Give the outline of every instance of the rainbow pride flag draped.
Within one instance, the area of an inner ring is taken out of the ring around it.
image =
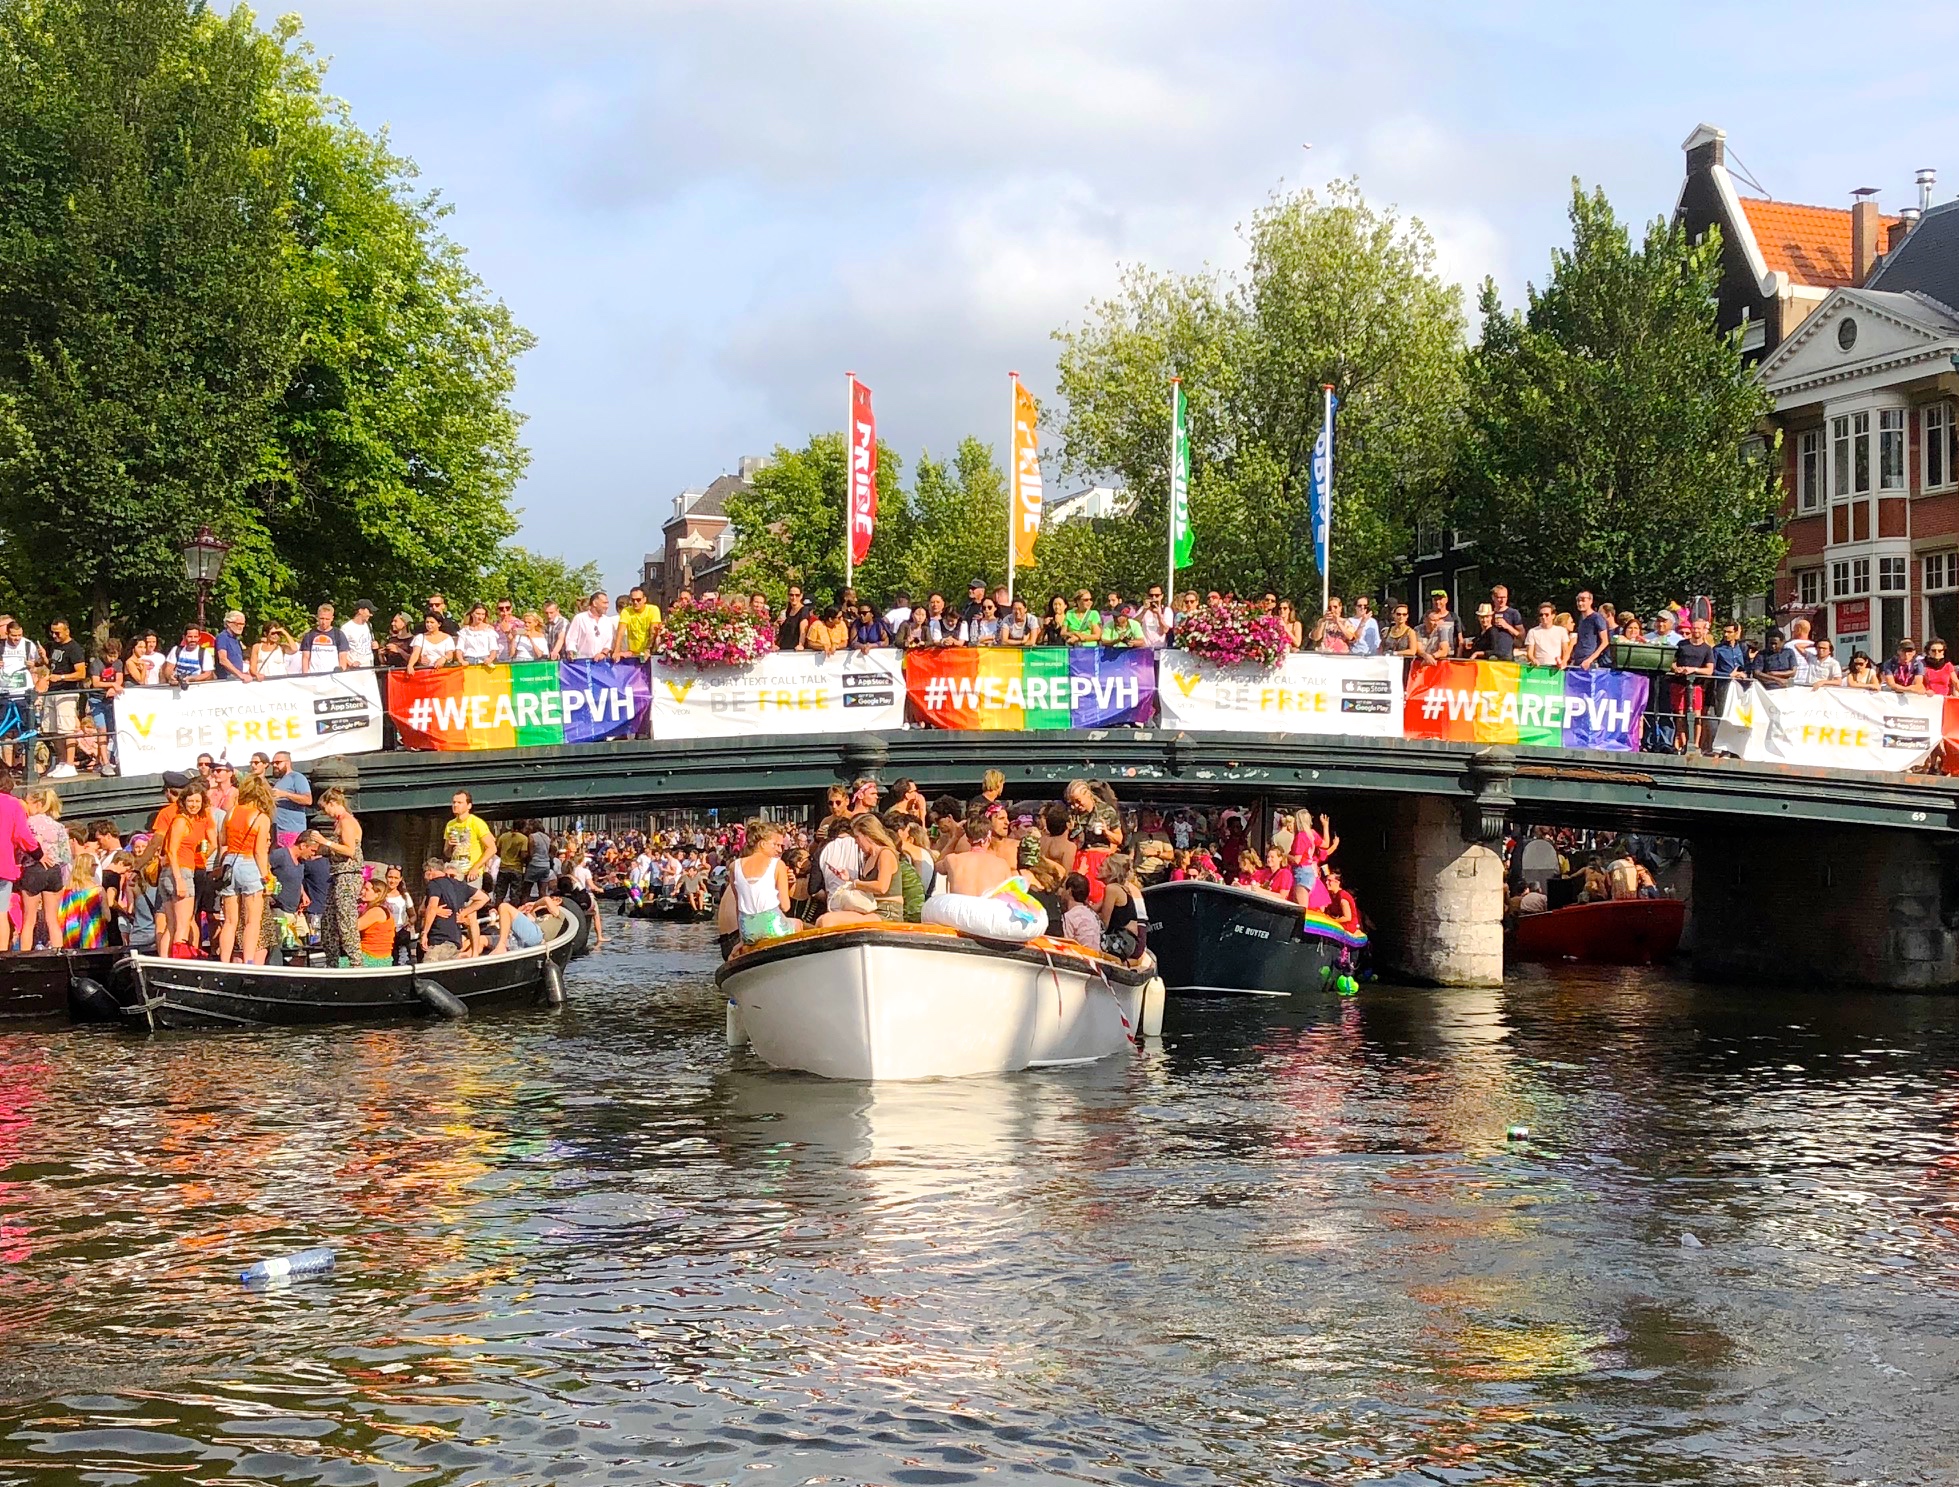
[[[468,666],[389,673],[387,709],[404,748],[462,752],[646,737],[650,708],[650,672],[644,662],[548,661],[499,666]]]
[[[1647,677],[1613,670],[1559,670],[1522,666],[1515,662],[1451,660],[1416,669],[1409,678],[1404,705],[1404,736],[1462,742],[1580,748],[1627,752],[1638,750],[1649,685]]]
[[[1155,653],[1148,650],[1041,647],[1023,649],[1002,647],[920,650],[906,653],[905,672],[908,698],[915,717],[931,727],[964,730],[1047,730],[1149,723],[1155,702]]]

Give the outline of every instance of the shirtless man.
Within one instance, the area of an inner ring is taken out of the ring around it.
[[[986,848],[992,839],[993,829],[991,817],[975,815],[966,822],[968,850],[943,857],[939,868],[946,878],[948,892],[969,897],[985,897],[1015,873],[1013,865]]]

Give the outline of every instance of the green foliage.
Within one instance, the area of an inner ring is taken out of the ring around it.
[[[1004,583],[1008,536],[1008,499],[1006,475],[994,462],[991,446],[969,436],[961,442],[950,464],[921,455],[913,482],[914,531],[904,555],[905,592],[917,603],[934,591],[941,592],[955,608],[964,602],[970,578],[981,575],[991,586]]]
[[[541,611],[546,602],[555,600],[567,615],[584,605],[591,593],[603,587],[598,563],[590,562],[574,568],[562,559],[539,554],[513,544],[501,549],[478,584],[462,592],[491,602],[504,596],[514,599],[517,613],[533,610]],[[413,600],[427,595],[410,595]]]
[[[733,492],[725,508],[738,538],[734,571],[738,585],[766,593],[773,604],[782,604],[788,584],[799,583],[814,604],[825,605],[844,587],[847,472],[843,434],[814,435],[802,449],[777,448],[770,461],[751,477],[748,490]],[[901,483],[902,461],[881,440],[878,447],[879,508],[876,531],[864,565],[853,576],[862,593],[882,597],[905,586],[904,557],[912,536],[912,511]]]
[[[1780,500],[1773,459],[1750,459],[1744,450],[1772,403],[1743,362],[1738,339],[1716,331],[1714,297],[1719,275],[1719,235],[1691,244],[1682,230],[1656,219],[1637,249],[1600,191],[1588,196],[1573,182],[1571,249],[1555,252],[1550,281],[1521,314],[1505,313],[1491,284],[1482,292],[1483,339],[1468,361],[1456,521],[1478,541],[1484,579],[1506,580],[1519,595],[1565,598],[1582,586],[1625,609],[1705,593],[1725,604],[1767,590],[1785,546],[1775,530]]]
[[[358,130],[322,90],[321,71],[288,19],[266,33],[242,7],[220,16],[195,0],[0,0],[0,539],[18,607],[39,618],[58,608],[167,626],[191,605],[180,546],[205,522],[234,545],[218,600],[285,617],[361,589],[467,588],[515,528],[507,500],[524,462],[509,401],[514,357],[530,344],[438,230],[439,204],[406,189],[413,167]]]
[[[1119,475],[1136,502],[1131,519],[1097,525],[1108,546],[1101,584],[1132,590],[1162,574],[1168,463],[1168,380],[1181,374],[1189,403],[1195,564],[1178,583],[1250,592],[1268,588],[1303,597],[1318,589],[1307,519],[1311,449],[1322,419],[1322,383],[1332,383],[1341,402],[1336,433],[1334,588],[1376,589],[1406,550],[1415,516],[1438,505],[1449,468],[1463,328],[1460,294],[1435,273],[1433,244],[1421,224],[1369,206],[1353,183],[1337,183],[1323,200],[1309,191],[1272,199],[1244,230],[1248,264],[1239,274],[1178,276],[1131,268],[1114,298],[1092,304],[1084,327],[1058,332],[1060,385],[1068,406],[1061,428],[1063,461],[1074,473]]]

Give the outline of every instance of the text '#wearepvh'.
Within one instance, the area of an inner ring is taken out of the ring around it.
[[[1624,752],[1637,751],[1649,685],[1647,677],[1619,671],[1538,669],[1511,662],[1447,661],[1420,670],[1410,679],[1404,710],[1403,736],[1460,742],[1597,749]]]
[[[1148,650],[1107,651],[1090,648],[1037,648],[1022,650],[955,649],[913,652],[906,657],[905,674],[913,714],[930,727],[965,730],[1045,730],[1147,724],[1154,716],[1156,692],[1156,655]]]
[[[389,713],[405,748],[456,751],[526,747],[646,737],[650,697],[647,669],[643,663],[541,662],[391,673],[389,680]]]

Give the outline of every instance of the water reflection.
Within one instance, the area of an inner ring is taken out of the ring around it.
[[[89,1029],[0,1034],[0,1481],[236,1477],[265,1481],[729,1480],[752,1468],[812,1481],[962,1482],[1000,1471],[1084,1481],[1931,1480],[1955,1470],[1941,1400],[1959,1359],[1959,1149],[1953,1080],[1959,1012],[1950,1001],[1707,992],[1649,973],[1543,974],[1476,994],[1374,989],[1351,1003],[1176,1007],[1162,1043],[1092,1068],[930,1085],[854,1086],[774,1073],[727,1054],[705,935],[633,923],[575,974],[565,1011],[364,1032],[129,1038]],[[257,1255],[324,1241],[342,1251],[332,1282],[244,1294],[234,1274]]]

